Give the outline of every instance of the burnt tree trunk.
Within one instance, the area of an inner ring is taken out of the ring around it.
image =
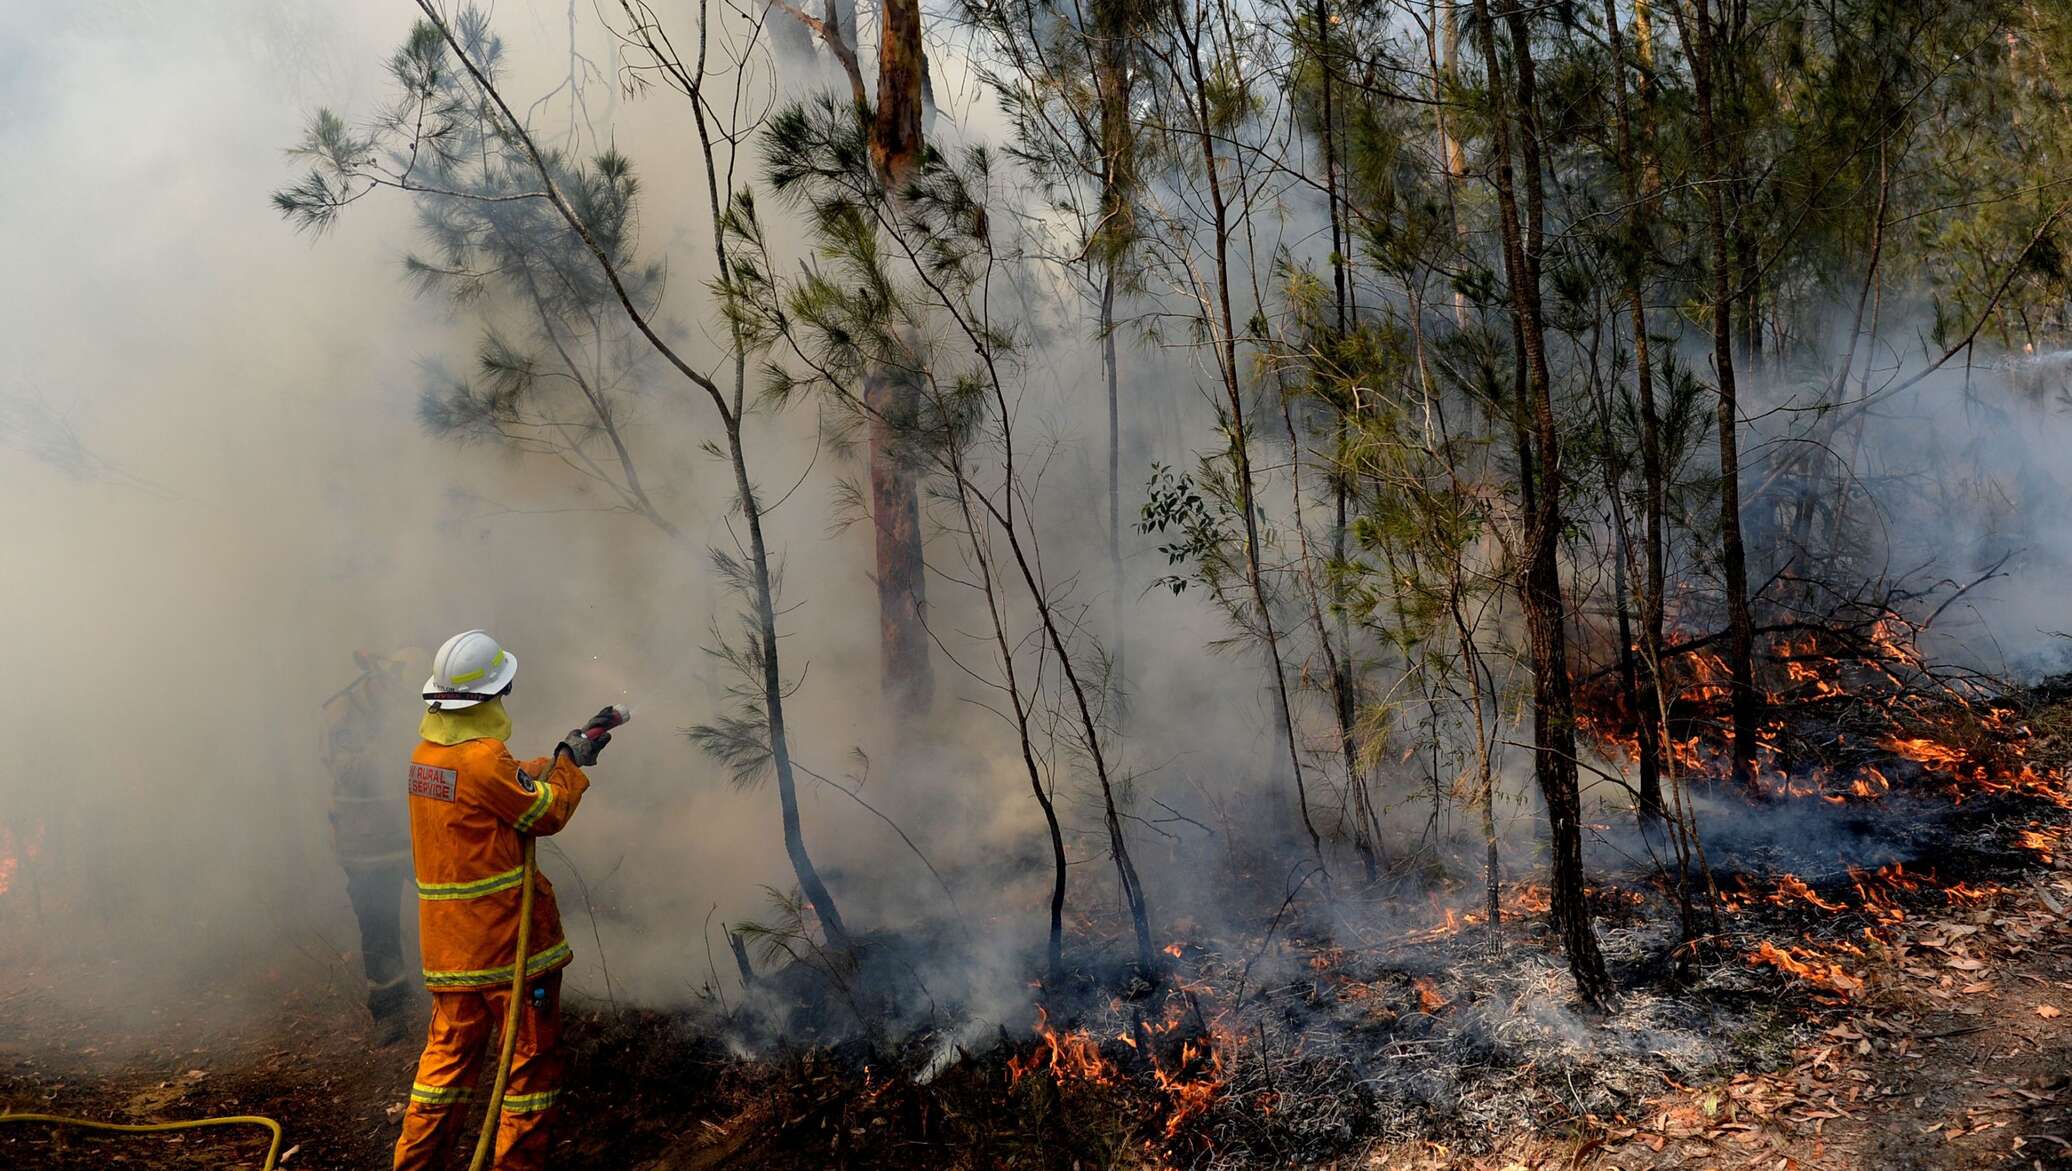
[[[1605,20],[1614,59],[1613,87],[1618,161],[1627,208],[1626,239],[1622,248],[1623,292],[1630,315],[1641,433],[1641,466],[1644,489],[1645,563],[1639,584],[1641,665],[1634,685],[1638,744],[1639,812],[1645,818],[1659,819],[1665,814],[1660,779],[1659,673],[1663,632],[1663,515],[1666,501],[1659,420],[1654,393],[1646,312],[1641,289],[1641,275],[1649,249],[1639,173],[1624,77],[1624,45],[1614,0],[1604,0]],[[1620,612],[1622,645],[1631,646],[1625,628],[1626,614],[1622,587]],[[1644,17],[1645,5],[1636,10]]]
[[[1694,0],[1688,20],[1681,5],[1675,10],[1690,51],[1703,163],[1712,179],[1705,186],[1712,278],[1714,358],[1718,384],[1717,426],[1721,481],[1720,500],[1722,570],[1728,615],[1733,774],[1737,785],[1756,793],[1755,764],[1759,711],[1753,680],[1753,630],[1740,511],[1737,401],[1732,320],[1734,271],[1730,255],[1726,194],[1727,160],[1715,108],[1720,83],[1717,29],[1709,0]]]
[[[1491,125],[1505,267],[1528,388],[1534,479],[1527,529],[1527,564],[1521,596],[1531,648],[1535,718],[1535,773],[1547,810],[1550,835],[1552,909],[1579,993],[1589,1004],[1603,1004],[1612,987],[1592,926],[1583,881],[1572,682],[1569,678],[1558,554],[1561,520],[1560,451],[1552,404],[1538,280],[1543,204],[1531,39],[1523,11],[1513,4],[1505,12],[1516,76],[1518,140],[1525,178],[1526,220],[1522,228],[1512,161],[1510,109],[1487,0],[1475,0],[1492,108]]]

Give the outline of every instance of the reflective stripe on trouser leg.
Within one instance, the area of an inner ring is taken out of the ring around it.
[[[558,970],[528,984],[526,1004],[523,1008],[496,1141],[495,1171],[539,1171],[544,1167],[561,1084],[562,1060],[558,1047],[560,1030],[559,1005],[561,974]],[[497,1021],[502,1022],[508,989],[500,989],[488,998],[495,1008]]]
[[[424,1049],[414,1077],[394,1157],[394,1171],[444,1171],[465,1127],[468,1104],[478,1079],[486,1044],[496,1025],[484,994],[469,992],[444,992],[433,994],[433,1012]]]

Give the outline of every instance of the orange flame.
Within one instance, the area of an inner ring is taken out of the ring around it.
[[[1009,1059],[1010,1086],[1018,1084],[1022,1077],[1037,1070],[1046,1070],[1059,1081],[1075,1079],[1098,1083],[1111,1083],[1115,1080],[1113,1068],[1100,1053],[1098,1041],[1082,1029],[1060,1033],[1050,1027],[1046,1010],[1038,1005],[1035,1031],[1040,1042],[1040,1047],[1026,1058],[1015,1057]]]

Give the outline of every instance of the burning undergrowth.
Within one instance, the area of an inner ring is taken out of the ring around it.
[[[1872,993],[1880,966],[1904,957],[1909,921],[1990,902],[2011,874],[2054,859],[2067,832],[2064,760],[2072,746],[2072,709],[2047,687],[2026,693],[1933,672],[1889,624],[1873,623],[1837,647],[1809,633],[1778,643],[1759,783],[1752,792],[1729,782],[1716,744],[1724,695],[1701,654],[1669,722],[1682,780],[1680,819],[1696,830],[1698,866],[1676,866],[1662,827],[1607,819],[1594,827],[1592,913],[1619,991],[1602,1010],[1579,1000],[1550,928],[1544,887],[1507,879],[1493,925],[1472,865],[1421,878],[1417,896],[1387,882],[1356,890],[1303,881],[1277,905],[1233,889],[1224,926],[1175,922],[1160,974],[1098,959],[1128,951],[1115,924],[1082,923],[1071,948],[1082,969],[1050,988],[1030,984],[1018,1007],[981,1012],[939,980],[944,940],[882,937],[846,972],[814,956],[765,975],[749,1005],[727,1015],[743,1097],[767,1104],[749,1122],[685,1140],[683,1167],[753,1142],[767,1164],[773,1146],[864,1165],[881,1158],[912,1166],[1120,1166],[1218,1168],[1322,1161],[1382,1141],[1428,1141],[1472,1153],[1523,1129],[1582,1135],[1615,1123],[1664,1090],[1783,1062],[1826,1014]],[[925,1009],[896,1018],[857,1014],[854,989],[904,982],[929,989]],[[1623,742],[1615,712],[1590,722],[1610,754]],[[1696,902],[1696,919],[1679,916],[1680,898]]]
[[[1877,962],[1892,959],[1905,924],[1993,899],[2011,856],[1991,845],[2007,821],[1982,822],[1949,839],[1939,874],[1901,863],[1847,872],[1836,882],[1741,876],[1722,885],[1717,916],[1703,940],[1682,939],[1664,882],[1637,875],[1592,891],[1602,944],[1622,988],[1607,1012],[1582,1005],[1545,923],[1546,893],[1534,884],[1509,885],[1495,930],[1477,909],[1435,905],[1421,928],[1363,931],[1319,901],[1289,921],[1262,920],[1253,935],[1173,944],[1161,984],[1103,993],[1090,983],[1060,994],[1031,989],[1026,1017],[1016,1021],[940,1023],[894,1039],[787,1048],[731,1060],[724,1078],[743,1107],[734,1121],[689,1135],[660,1167],[711,1166],[752,1145],[758,1166],[854,1165],[1222,1168],[1314,1163],[1387,1142],[1435,1142],[1464,1154],[1488,1149],[1519,1130],[1583,1136],[1633,1116],[1642,1102],[1669,1089],[1781,1064],[1823,1024],[1822,1014],[1871,995]]]

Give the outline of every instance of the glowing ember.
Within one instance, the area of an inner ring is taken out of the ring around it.
[[[1428,977],[1418,977],[1413,982],[1413,988],[1417,996],[1420,1011],[1430,1015],[1436,1015],[1447,1007],[1451,1002],[1439,992],[1434,981]]]

